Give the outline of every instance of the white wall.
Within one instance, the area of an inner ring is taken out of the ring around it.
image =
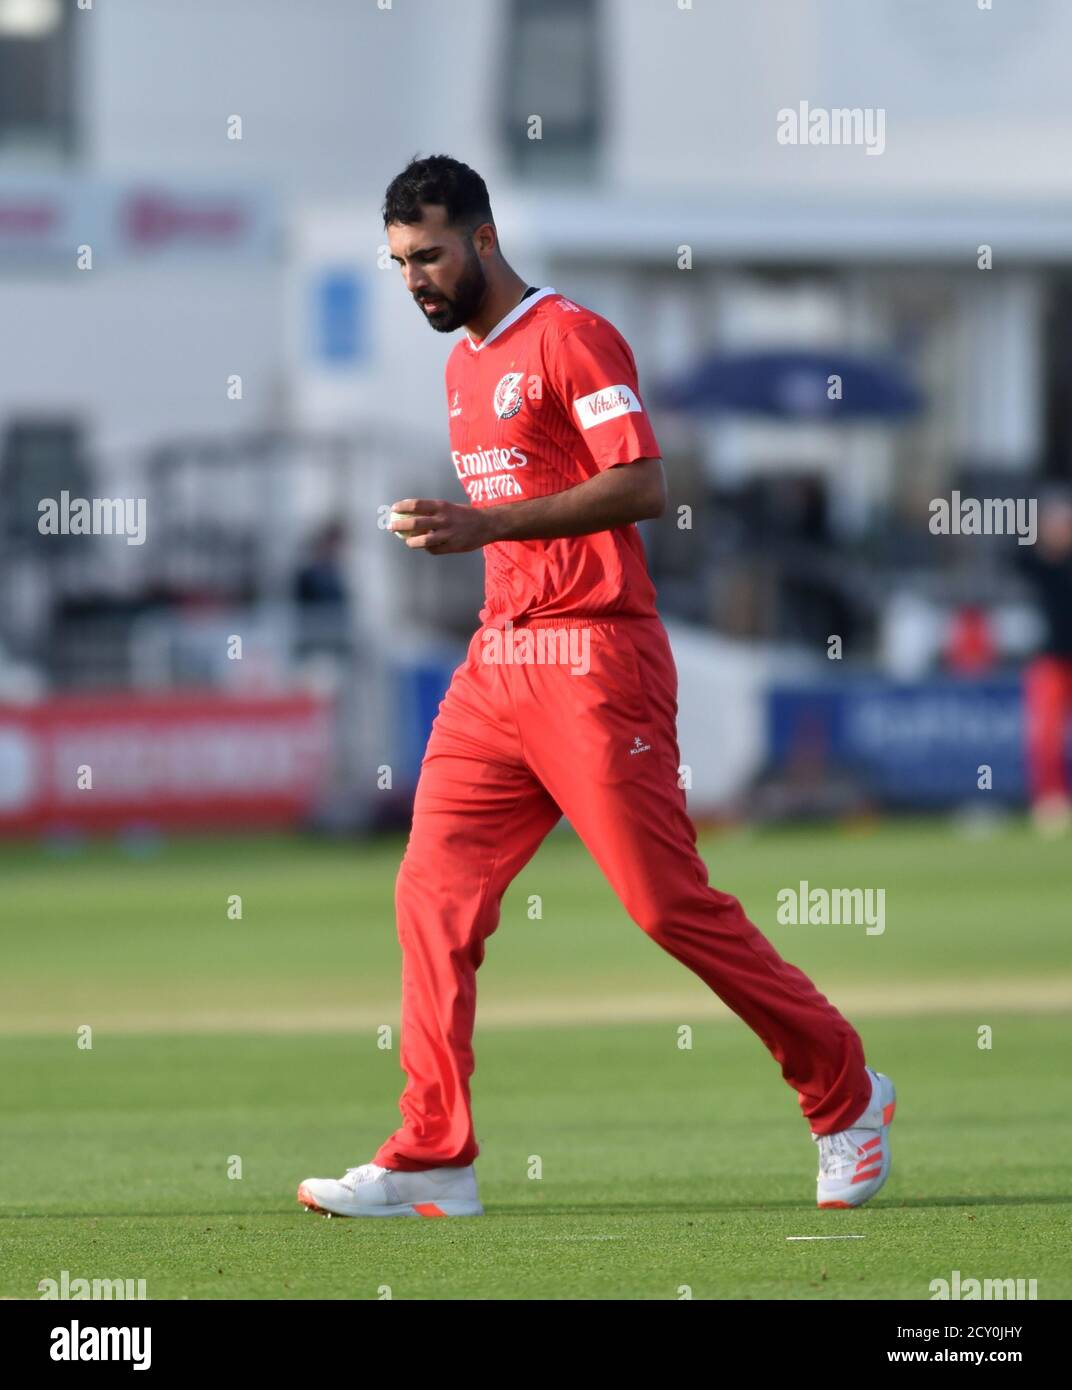
[[[1072,161],[1068,161],[1067,58],[1072,48],[1072,7],[1063,0],[997,0],[989,11],[968,0],[756,0],[740,4],[696,0],[684,11],[675,0],[604,0],[603,48],[608,91],[605,188],[654,196],[743,189],[816,194],[1066,197],[1072,192]],[[498,139],[503,30],[510,10],[503,0],[394,0],[388,11],[369,0],[226,0],[110,0],[77,19],[85,56],[83,77],[89,163],[101,171],[187,172],[264,177],[289,196],[362,196],[379,191],[410,154],[443,149],[474,164],[497,190],[509,182]],[[775,139],[778,109],[803,101],[825,106],[882,106],[887,112],[887,151],[879,158],[854,148],[780,146]],[[224,121],[232,112],[242,115],[246,134],[240,146],[224,139]]]
[[[390,10],[380,10],[373,0],[143,0],[107,0],[79,30],[87,39],[88,158],[100,172],[239,174],[244,179],[264,178],[288,196],[364,196],[372,186],[377,193],[414,152],[453,152],[490,176],[497,172],[497,148],[486,112],[499,73],[490,58],[497,46],[503,6],[492,0],[394,0]],[[225,139],[225,122],[232,113],[244,119],[241,144]]]
[[[257,264],[239,267],[175,266],[163,273],[145,268],[103,269],[20,282],[0,278],[0,322],[18,325],[17,348],[8,343],[0,376],[0,421],[10,415],[59,410],[84,420],[95,442],[110,455],[136,451],[146,443],[188,434],[222,433],[253,428],[272,418],[278,396],[282,314],[279,267]],[[225,378],[234,371],[243,375],[243,401],[228,401]]]
[[[713,4],[695,0],[691,9],[623,0],[613,8],[607,36],[617,80],[612,128],[612,182],[653,196],[665,189],[807,191],[817,197],[850,191],[861,196],[1068,196],[1072,189],[1072,161],[1068,160],[1067,59],[1072,47],[1072,7],[1063,0],[994,0],[993,10],[981,10],[973,0],[749,0],[747,4]],[[887,151],[879,158],[857,148],[779,146],[775,138],[778,110],[803,101],[829,107],[885,107]]]

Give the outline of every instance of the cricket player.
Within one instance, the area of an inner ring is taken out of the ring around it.
[[[480,1216],[470,1095],[477,974],[506,889],[563,814],[576,830],[637,926],[698,977],[763,1040],[797,1098],[819,1150],[818,1206],[854,1208],[874,1196],[888,1177],[895,1092],[889,1078],[867,1067],[859,1034],[799,969],[784,961],[731,896],[710,886],[679,780],[676,671],[635,522],[664,513],[666,493],[659,447],[642,400],[633,353],[612,323],[549,287],[529,287],[503,258],[484,180],[468,166],[444,155],[415,160],[388,185],[383,212],[391,256],[423,317],[436,333],[464,331],[447,359],[445,385],[452,462],[465,502],[412,497],[394,502],[392,527],[409,548],[437,556],[483,549],[487,596],[467,653],[438,709],[420,771],[411,831],[396,883],[397,928],[402,952],[401,1063],[407,1079],[400,1103],[403,1124],[363,1163],[336,1179],[306,1178],[297,1197],[309,1209],[345,1216]]]
[[[1039,509],[1038,544],[1018,552],[1018,567],[1033,589],[1044,623],[1044,637],[1039,650],[1028,663],[1024,675],[1024,702],[1027,780],[1033,820],[1039,832],[1049,839],[1067,835],[1072,826],[1072,799],[1065,753],[1069,717],[1072,712],[1072,495],[1061,488],[1051,488],[1043,495]]]

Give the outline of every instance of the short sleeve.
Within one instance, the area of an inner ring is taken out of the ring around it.
[[[602,469],[644,458],[660,457],[659,446],[640,397],[635,363],[631,350],[622,335],[609,322],[589,319],[567,329],[556,345],[550,373],[563,408],[595,463]]]

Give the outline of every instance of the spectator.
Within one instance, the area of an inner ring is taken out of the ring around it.
[[[325,651],[341,655],[349,649],[349,595],[344,576],[344,556],[347,537],[345,527],[336,520],[323,526],[312,538],[307,556],[295,574],[293,590],[300,616],[300,631],[297,644],[299,656]]]

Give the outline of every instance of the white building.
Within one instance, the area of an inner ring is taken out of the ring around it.
[[[830,345],[905,352],[931,405],[924,419],[903,432],[725,421],[702,431],[703,461],[711,476],[746,473],[769,462],[836,473],[849,521],[900,488],[932,487],[953,459],[1024,471],[1072,452],[1068,365],[1053,349],[1072,286],[1072,162],[1068,161],[1067,55],[1072,47],[1072,8],[1059,0],[951,6],[920,0],[879,7],[848,0],[450,0],[101,0],[0,0],[0,468],[37,478],[39,461],[87,455],[104,490],[136,491],[150,450],[294,427],[353,435],[357,487],[340,500],[338,472],[309,470],[300,496],[276,498],[279,563],[319,513],[342,505],[369,540],[358,560],[364,597],[388,617],[404,602],[397,574],[373,547],[374,507],[427,486],[450,493],[441,369],[452,341],[427,331],[384,257],[379,207],[386,183],[416,153],[450,152],[485,175],[506,255],[521,273],[608,314],[632,342],[645,388],[715,347]],[[791,143],[793,118],[805,134],[845,110],[856,143]],[[23,526],[30,489],[0,497],[4,526]],[[655,420],[669,458],[693,439],[672,420]]]
[[[280,0],[113,0],[83,9],[54,0],[2,0],[0,23],[0,319],[6,326],[0,417],[75,417],[101,457],[192,432],[242,430],[278,424],[295,404],[319,401],[306,339],[309,282],[292,280],[296,254],[346,256],[361,279],[367,318],[337,413],[444,438],[438,372],[450,344],[421,329],[388,270],[376,264],[383,238],[377,212],[384,185],[414,152],[450,151],[487,178],[507,253],[530,278],[549,281],[609,314],[630,338],[646,376],[676,366],[712,340],[796,337],[885,341],[910,327],[926,336],[919,355],[943,409],[942,442],[956,451],[1021,462],[1039,451],[1043,296],[1035,266],[1066,266],[1072,241],[1072,185],[1064,60],[1072,40],[1072,9],[1054,0],[988,9],[908,0],[894,7],[863,7],[854,0],[759,0],[739,5],[669,0],[312,0],[298,7]],[[779,112],[801,104],[883,111],[883,147],[779,144]],[[77,246],[96,242],[93,272],[75,270]],[[226,397],[225,380],[236,371],[244,378],[241,406]],[[158,194],[139,227],[130,200]],[[975,269],[980,244],[993,246],[994,271]],[[679,246],[692,247],[692,271],[677,270]],[[756,274],[774,266],[782,273],[753,292]],[[531,116],[542,118],[542,140],[529,140]]]

